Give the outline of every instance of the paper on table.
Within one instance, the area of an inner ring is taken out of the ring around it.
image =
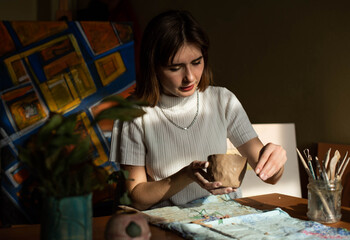
[[[242,205],[228,198],[226,194],[218,196],[210,196],[209,198],[198,201],[185,207],[168,207],[150,210],[144,212],[149,218],[150,222],[157,225],[179,233],[183,238],[196,240],[209,239],[281,239],[281,235],[285,239],[323,239],[327,238],[346,239],[350,239],[350,231],[345,229],[329,227],[313,221],[305,221],[290,217],[287,213],[278,208],[270,211],[263,211]],[[201,224],[195,224],[190,222],[197,221],[202,218]],[[151,221],[158,218],[157,222]],[[225,217],[226,214],[230,217]]]

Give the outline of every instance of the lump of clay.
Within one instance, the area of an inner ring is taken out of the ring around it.
[[[247,166],[247,158],[240,156],[236,154],[216,154],[208,156],[209,166],[207,171],[212,181],[218,181],[222,183],[222,187],[230,187],[237,188],[240,186],[245,174]]]

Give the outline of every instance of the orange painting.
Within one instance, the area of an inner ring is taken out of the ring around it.
[[[40,53],[44,61],[48,61],[52,59],[54,59],[60,56],[62,56],[70,52],[74,51],[74,49],[69,39],[65,39],[63,40],[58,42],[53,44],[53,45],[46,48],[41,51]]]
[[[16,77],[16,83],[22,83],[27,82],[31,79],[30,78],[26,70],[22,60],[20,59],[19,59],[12,62],[12,67]]]
[[[133,40],[133,33],[132,29],[130,25],[126,24],[115,23],[114,25],[117,30],[118,34],[119,37],[122,43],[124,43],[129,42]]]
[[[24,46],[26,46],[30,44],[44,39],[48,37],[63,31],[68,28],[67,24],[65,22],[61,21],[62,22],[57,21],[53,22],[44,22],[24,21],[13,21],[15,22],[11,22],[13,29],[15,30],[20,41]]]
[[[7,53],[13,52],[15,49],[15,45],[3,22],[0,22],[0,35],[1,43],[0,52],[0,56],[2,56]]]
[[[96,22],[82,21],[84,22],[80,22],[80,23],[88,41],[89,41],[91,48],[94,52],[96,54],[100,54],[105,52],[121,44],[117,36],[115,31],[112,26],[111,23],[107,22]]]

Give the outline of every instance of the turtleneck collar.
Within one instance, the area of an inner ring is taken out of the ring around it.
[[[183,109],[190,106],[193,106],[193,104],[196,104],[197,99],[196,95],[198,90],[197,90],[190,96],[186,97],[168,96],[170,95],[161,94],[161,96],[158,106],[160,106],[164,109],[170,108],[175,109]]]

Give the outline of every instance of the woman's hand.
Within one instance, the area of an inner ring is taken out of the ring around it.
[[[271,143],[269,143],[264,146],[258,138],[254,138],[237,148],[241,155],[247,157],[249,164],[254,170],[257,175],[264,181],[268,183],[275,184],[279,180],[282,175],[284,169],[284,165],[287,160],[286,151],[281,146]]]
[[[268,143],[260,150],[259,155],[258,163],[255,169],[255,173],[259,175],[260,178],[264,181],[278,174],[282,169],[283,172],[283,167],[287,160],[286,152],[283,148],[282,146],[271,143]],[[279,174],[278,180],[281,174]]]
[[[187,173],[190,178],[191,178],[203,188],[210,192],[210,193],[214,195],[227,194],[236,191],[236,189],[229,187],[222,187],[222,183],[220,182],[211,182],[207,179],[209,179],[208,174],[204,169],[208,168],[210,162],[206,161],[194,161],[189,165],[187,167]]]

